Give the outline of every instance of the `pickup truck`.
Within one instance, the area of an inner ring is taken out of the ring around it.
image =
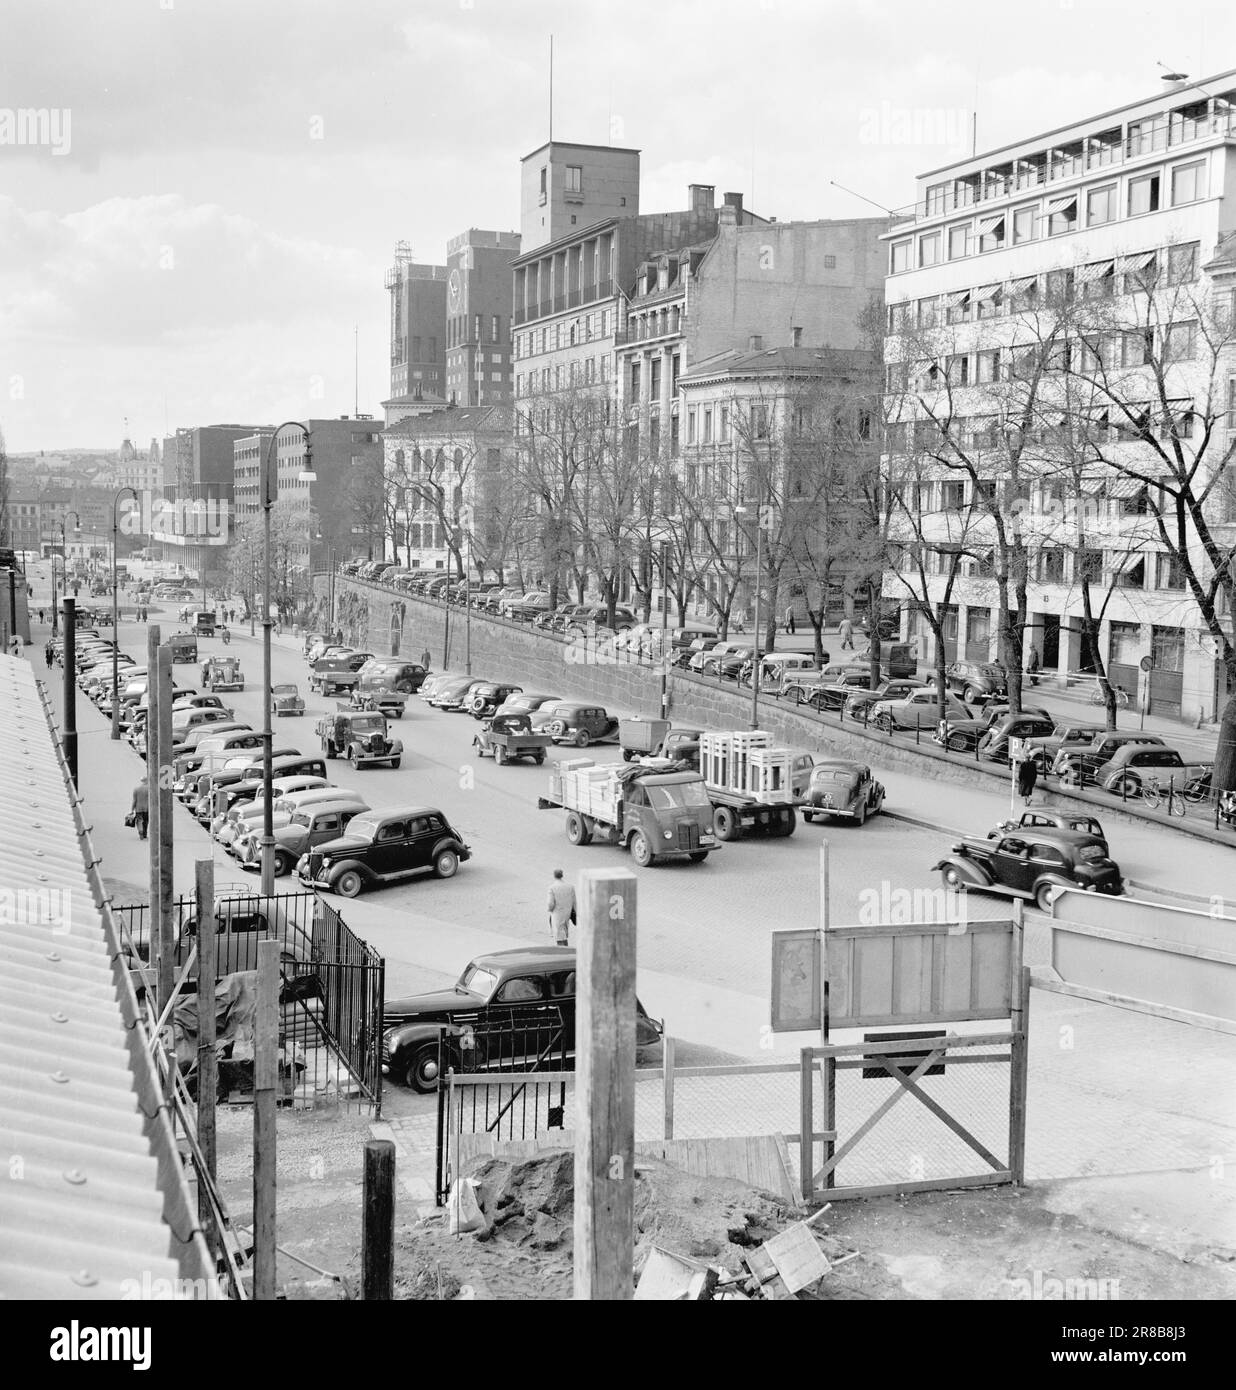
[[[672,726],[668,719],[620,719],[619,736],[624,761],[629,762],[642,757],[660,758],[689,764],[695,772],[699,770],[699,741],[705,731],[697,727]]]
[[[547,748],[554,742],[549,735],[533,733],[528,714],[498,714],[484,724],[472,741],[479,757],[492,756],[499,767],[515,759],[532,758],[538,765],[545,762]]]
[[[318,722],[315,731],[320,738],[323,755],[328,759],[346,757],[355,768],[374,763],[386,763],[393,769],[400,767],[403,744],[398,738],[390,738],[384,716],[378,712],[355,712],[342,705],[337,713],[323,716]]]
[[[569,842],[583,847],[596,838],[627,848],[638,866],[645,867],[665,858],[685,858],[694,863],[702,863],[717,846],[712,823],[712,806],[699,773],[662,771],[645,766],[628,767],[602,766],[585,759],[557,764],[551,774],[549,794],[538,801],[539,809],[566,808],[566,835]]]

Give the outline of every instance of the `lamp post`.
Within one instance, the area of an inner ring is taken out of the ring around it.
[[[67,542],[65,520],[54,524],[59,526],[62,539],[61,555],[62,565],[63,593],[67,593],[68,586],[67,563]],[[52,566],[52,629],[53,637],[57,634],[59,629],[56,584],[55,555],[53,545]],[[80,515],[75,511],[67,511],[65,516],[72,515],[75,520],[75,534],[80,534]]]
[[[123,495],[130,494],[136,502],[139,496],[133,487],[128,486],[118,489],[113,501],[112,552],[112,687],[111,740],[120,740],[120,705],[118,687],[118,588],[117,565],[118,530],[118,504]]]
[[[756,535],[756,562],[754,586],[754,641],[752,665],[752,707],[750,729],[758,730],[758,704],[760,684],[760,665],[761,661],[760,644],[760,587],[762,571],[762,520],[760,507],[740,504],[734,510],[735,517],[754,515]]]
[[[259,482],[263,515],[263,675],[262,686],[263,708],[263,831],[261,845],[261,893],[267,897],[274,894],[274,851],[272,785],[273,734],[271,704],[271,633],[272,621],[270,613],[271,547],[271,512],[277,488],[277,471],[272,475],[272,458],[282,429],[291,426],[301,429],[308,437],[308,430],[302,422],[292,420],[281,423],[272,433],[264,456]],[[299,476],[299,481],[315,481],[315,476],[304,468]]]

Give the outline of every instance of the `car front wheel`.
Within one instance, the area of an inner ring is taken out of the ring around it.
[[[962,886],[962,879],[957,869],[951,865],[946,865],[942,871],[942,877],[943,883],[946,889],[952,891],[958,891]]]
[[[641,832],[637,832],[630,841],[630,852],[632,858],[639,867],[646,867],[652,863],[653,855],[647,837]]]
[[[457,872],[459,867],[459,858],[455,851],[447,849],[439,852],[434,861],[434,866],[437,876],[444,879],[452,878]]]
[[[412,1089],[422,1094],[427,1094],[437,1091],[440,1068],[438,1046],[428,1045],[420,1048],[413,1056],[404,1073],[405,1082]]]
[[[358,896],[363,888],[363,878],[356,870],[349,870],[340,875],[334,886],[336,891],[339,895],[350,899]]]
[[[576,733],[574,741],[576,746],[580,748],[587,747],[591,741],[590,736],[587,730],[581,728]]]
[[[1057,894],[1058,886],[1051,883],[1045,882],[1039,884],[1035,891],[1035,903],[1039,911],[1050,912],[1052,904]]]

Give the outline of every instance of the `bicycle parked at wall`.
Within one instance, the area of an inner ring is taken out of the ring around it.
[[[1164,785],[1157,777],[1149,776],[1142,781],[1141,796],[1144,805],[1149,809],[1156,809],[1165,801],[1169,815],[1184,817],[1187,811],[1185,796],[1182,791],[1174,789],[1170,784]]]
[[[1117,706],[1121,708],[1127,707],[1130,701],[1128,691],[1121,685],[1112,685],[1112,690],[1115,696]],[[1096,682],[1089,699],[1092,705],[1100,706],[1106,703],[1104,688],[1101,683]]]

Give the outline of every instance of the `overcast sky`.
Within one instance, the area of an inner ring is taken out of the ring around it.
[[[1125,0],[697,0],[0,0],[0,141],[6,112],[31,107],[62,113],[56,148],[0,144],[0,421],[10,450],[118,445],[125,422],[139,444],[178,425],[279,420],[353,410],[353,327],[359,328],[359,408],[377,415],[388,392],[388,298],[382,283],[397,240],[408,240],[418,260],[442,262],[447,238],[468,227],[518,229],[518,160],[547,138],[547,36],[555,34],[554,128],[558,138],[642,149],[642,211],[683,208],[689,181],[742,192],[755,210],[781,219],[868,216],[875,208],[829,185],[832,179],[889,208],[912,202],[914,175],[969,153],[969,112],[977,108],[979,149],[994,147],[1162,90],[1158,60],[1198,78],[1236,67],[1236,6],[1198,0],[1143,5]],[[945,139],[914,143],[901,119],[918,113]]]

